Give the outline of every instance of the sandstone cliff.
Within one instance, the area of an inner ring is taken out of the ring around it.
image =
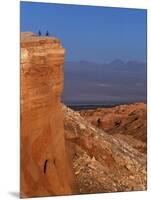
[[[59,40],[55,38],[45,37],[38,37],[30,33],[22,33],[21,36],[21,184],[21,197],[34,197],[41,196],[62,195],[73,194],[73,181],[72,170],[67,157],[64,139],[63,114],[62,114],[60,102],[60,98],[63,87],[63,72],[62,68],[64,61],[64,55],[65,51],[62,47]]]

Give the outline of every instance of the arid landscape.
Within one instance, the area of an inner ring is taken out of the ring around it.
[[[52,37],[37,36],[32,33],[21,33],[21,197],[28,197],[49,196],[79,194],[126,191],[147,190],[147,168],[146,164],[147,138],[147,118],[146,113],[147,111],[146,104],[139,102],[131,104],[115,106],[110,108],[101,108],[75,111],[60,102],[64,84],[64,73],[63,69],[65,49],[63,48],[59,39]]]
[[[142,103],[135,103],[133,104],[116,106],[111,108],[99,108],[95,110],[80,111],[79,113],[88,121],[94,125],[96,127],[103,130],[109,134],[120,139],[122,139],[128,143],[128,144],[137,149],[142,153],[146,153],[147,149],[146,150],[147,138],[147,132],[146,134],[147,128],[147,111],[146,104]]]
[[[125,191],[146,190],[146,124],[146,105],[142,103],[137,103],[132,105],[123,105],[112,108],[105,108],[101,109],[76,112],[64,106],[63,109],[65,120],[64,124],[65,126],[65,137],[72,153],[72,158],[76,179],[81,193],[115,192],[116,191]],[[98,119],[102,120],[98,125]]]

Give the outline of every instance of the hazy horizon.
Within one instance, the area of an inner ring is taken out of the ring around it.
[[[123,103],[136,102],[141,102],[139,101],[146,102],[147,100],[147,64],[142,62],[134,61],[123,62],[120,60],[115,60],[111,62],[103,64],[83,61],[81,62],[65,62],[64,67],[64,89],[62,97],[62,101],[67,104],[113,104],[111,103],[119,104],[119,102]]]

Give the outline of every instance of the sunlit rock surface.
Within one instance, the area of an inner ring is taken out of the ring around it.
[[[21,197],[36,197],[41,196],[62,195],[73,194],[73,187],[74,183],[72,173],[72,168],[69,164],[66,151],[64,137],[63,115],[60,103],[60,98],[63,87],[63,73],[62,66],[63,68],[65,50],[62,47],[58,39],[50,37],[40,37],[36,36],[31,33],[21,33],[21,184]]]
[[[146,155],[140,152],[129,144],[120,138],[117,138],[105,132],[101,129],[96,127],[79,114],[79,113],[72,110],[63,105],[63,110],[65,118],[64,120],[65,134],[67,142],[68,147],[71,153],[74,166],[74,171],[79,188],[81,194],[90,193],[108,192],[127,191],[133,191],[146,190],[147,186]]]

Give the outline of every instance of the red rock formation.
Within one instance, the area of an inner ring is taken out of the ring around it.
[[[146,190],[146,177],[146,155],[133,148],[127,143],[120,139],[113,136],[94,126],[90,123],[77,112],[75,112],[67,107],[63,106],[64,117],[65,135],[68,145],[72,154],[74,169],[79,188],[81,194],[90,193],[108,192],[127,191]]]
[[[80,113],[84,118],[90,122],[95,126],[98,128],[102,129],[108,133],[126,141],[129,144],[140,151],[144,153],[146,153],[147,147],[147,111],[146,104],[142,103],[133,103],[135,104],[117,106],[110,108],[100,108],[92,110],[80,111]],[[100,122],[98,124],[98,120],[99,118]]]
[[[63,86],[63,73],[62,68],[64,61],[64,55],[65,51],[62,47],[59,40],[55,38],[43,37],[38,37],[30,33],[22,33],[21,36],[21,197],[35,197],[39,196],[62,195],[72,194],[73,192],[74,183],[71,168],[69,164],[66,152],[64,138],[63,116],[60,103],[60,98]]]

